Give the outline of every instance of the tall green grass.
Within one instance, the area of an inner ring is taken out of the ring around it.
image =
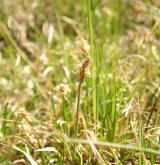
[[[0,164],[9,164],[13,162],[20,161],[35,164],[100,164],[100,162],[122,164],[147,164],[147,160],[152,164],[159,164],[159,144],[157,141],[159,129],[159,58],[159,23],[156,12],[158,8],[155,4],[148,1],[131,1],[125,0],[119,1],[81,0],[83,1],[63,0],[36,1],[34,5],[30,0],[25,2],[15,1],[17,8],[16,17],[9,6],[3,2],[3,7],[0,13],[0,101],[0,121],[1,125],[0,130]],[[90,75],[85,74],[83,81],[80,83],[79,74],[74,72],[74,68],[89,58],[91,60]],[[47,30],[47,24],[54,25],[55,31],[52,44],[47,42],[47,36],[44,31]],[[84,46],[82,42],[77,46],[77,40],[82,37],[90,47],[90,53],[80,51]],[[24,30],[23,25],[27,29],[26,34],[27,37],[24,43],[19,39],[21,35],[20,29]],[[46,55],[48,62],[44,64],[40,57],[42,52]],[[67,94],[63,94],[64,84],[69,86],[70,90]],[[57,86],[62,87],[58,91],[54,90]],[[20,58],[19,64],[17,64],[18,58]],[[28,67],[30,71],[25,72]],[[153,108],[156,102],[156,108]],[[30,43],[29,47],[25,46]]]

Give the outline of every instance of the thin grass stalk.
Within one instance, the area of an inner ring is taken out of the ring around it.
[[[93,144],[98,146],[105,147],[109,147],[123,149],[134,151],[140,152],[151,153],[158,155],[160,155],[160,151],[159,150],[155,150],[151,148],[147,148],[139,147],[135,145],[123,144],[110,142],[106,141],[107,142],[97,141],[92,141]],[[84,144],[82,145],[86,144],[89,145],[89,144],[88,140],[82,139],[68,139],[68,141],[66,142],[71,143]]]
[[[113,143],[115,134],[117,121],[116,118],[117,120],[116,106],[116,87],[115,72],[115,68],[114,70],[114,74],[113,87],[112,92],[113,90],[112,103],[112,122],[111,135],[111,139],[110,139]]]
[[[142,122],[141,114],[139,114],[139,136],[140,146],[142,149],[143,145],[143,135]],[[139,165],[143,165],[144,161],[143,156],[141,150],[139,153],[138,161]]]
[[[90,52],[92,64],[91,70],[92,74],[92,88],[95,89],[95,76],[94,78],[93,74],[95,71],[95,62],[94,47],[94,43],[93,34],[92,19],[91,4],[91,0],[87,0],[87,4],[88,18],[88,28],[89,32],[90,48]],[[94,90],[93,93],[92,104],[93,102],[93,115],[95,121],[97,118],[96,106],[97,106],[96,94],[96,90]]]
[[[81,87],[82,82],[80,82],[78,86],[78,96],[77,100],[78,98],[77,102],[76,115],[76,119],[75,132],[75,138],[77,138],[78,126],[79,112],[80,99],[80,95]]]
[[[82,62],[79,73],[79,83],[77,93],[77,101],[76,116],[76,121],[74,135],[75,139],[77,138],[78,128],[79,113],[80,101],[81,86],[86,75],[87,70],[90,64],[90,60],[88,57],[85,61],[84,59],[84,62]],[[75,145],[74,143],[73,158],[73,164],[75,161]]]
[[[145,146],[144,133],[143,124],[142,119],[142,115],[140,112],[138,115],[138,119],[139,123],[138,121],[139,125],[139,140],[138,138],[139,142],[138,140],[139,146],[140,148],[141,146],[141,148]],[[146,157],[144,153],[145,152],[139,152],[138,161],[139,164],[141,165],[146,164]],[[139,112],[141,107],[140,106],[140,99],[138,96],[138,110]]]
[[[74,135],[75,139],[77,139],[78,127],[79,113],[80,98],[81,86],[82,82],[79,82],[78,89],[77,94],[78,92],[77,101],[76,115],[76,121]],[[75,156],[76,144],[74,143],[73,157],[73,165],[75,162]]]
[[[151,118],[153,113],[157,111],[157,105],[160,99],[160,94],[156,99],[151,109],[147,122],[146,128],[145,129],[145,133],[147,131]]]

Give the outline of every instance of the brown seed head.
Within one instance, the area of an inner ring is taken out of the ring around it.
[[[82,62],[79,73],[79,77],[80,83],[82,83],[85,77],[87,72],[90,65],[90,59],[88,58]]]

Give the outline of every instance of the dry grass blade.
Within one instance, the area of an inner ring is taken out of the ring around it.
[[[89,136],[89,133],[87,133],[87,138],[93,152],[95,156],[99,163],[99,164],[104,165],[105,165],[105,163],[103,159],[98,151],[95,146],[92,142],[92,141]]]
[[[32,155],[30,155],[26,152],[22,150],[18,147],[17,146],[13,146],[12,148],[24,154],[25,156],[31,164],[32,165],[37,165],[37,164],[31,156]]]
[[[55,149],[57,148],[51,147],[47,147],[39,149],[38,149],[35,151],[40,152],[53,152],[57,153],[59,152]]]

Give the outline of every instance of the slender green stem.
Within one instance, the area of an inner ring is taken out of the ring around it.
[[[89,32],[90,48],[91,59],[92,65],[91,64],[92,72],[92,88],[95,89],[95,78],[93,74],[94,72],[95,74],[95,59],[94,48],[94,44],[93,40],[94,41],[92,21],[92,17],[91,6],[91,0],[87,0],[87,5],[88,9],[87,7],[88,13],[88,28]],[[93,116],[96,121],[97,116],[96,118],[97,114],[96,109],[97,104],[96,95],[96,90],[93,91],[93,96],[92,100],[93,104]]]
[[[80,96],[81,86],[82,82],[79,82],[78,89],[78,93],[77,100],[78,98],[77,103],[76,116],[76,122],[74,134],[75,139],[77,139],[78,127],[79,111],[80,100]],[[73,157],[73,165],[75,161],[75,150],[76,144],[74,144]]]
[[[78,96],[77,100],[78,98],[77,103],[76,115],[76,119],[75,132],[75,138],[77,138],[78,126],[79,112],[80,98],[81,84],[83,83],[80,82],[78,86]]]
[[[92,141],[92,144],[103,147],[110,147],[124,149],[134,151],[149,153],[154,153],[152,154],[160,155],[160,151],[149,148],[137,147],[139,146],[133,145],[123,144],[110,142],[106,141],[107,142],[97,141]],[[88,140],[82,139],[68,139],[68,141],[66,142],[71,143],[85,144],[89,145],[89,144]]]
[[[111,135],[111,139],[110,139],[113,143],[115,134],[116,128],[116,123],[117,125],[116,121],[117,122],[116,118],[117,120],[116,106],[116,87],[115,72],[115,68],[114,70],[114,76],[113,85],[112,89],[113,87],[112,91],[113,89],[112,103],[112,126]]]

